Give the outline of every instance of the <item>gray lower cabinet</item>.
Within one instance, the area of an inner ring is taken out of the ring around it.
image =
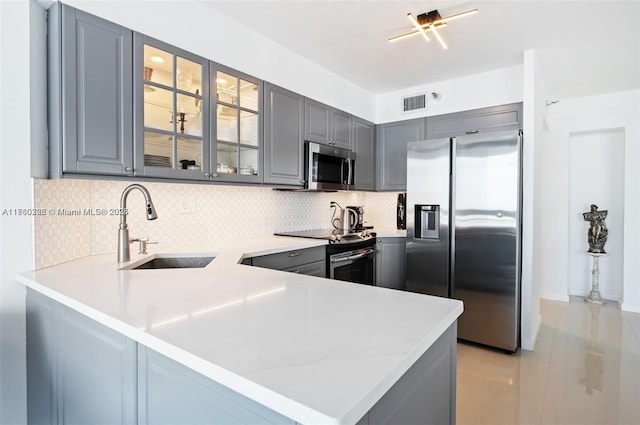
[[[138,353],[138,424],[169,425],[181,424],[200,425],[265,424],[295,424],[295,422],[249,399],[146,347],[140,345]]]
[[[27,291],[27,359],[28,423],[33,424],[240,424],[295,424],[292,420],[110,329],[32,290]],[[456,399],[456,326],[455,322],[437,340],[359,421],[357,425],[378,424],[454,424]]]
[[[266,268],[320,277],[326,277],[326,250],[324,246],[301,249],[254,257],[251,258],[251,265]]]
[[[505,130],[515,130],[522,129],[523,121],[522,115],[523,109],[522,103],[515,103],[503,105],[429,117],[426,120],[426,139],[434,139],[459,136],[467,134],[472,134]]]
[[[414,119],[378,125],[376,129],[377,141],[376,168],[376,189],[379,191],[406,191],[406,170],[407,142],[420,140],[424,139],[424,117]]]
[[[106,175],[132,175],[133,171],[132,52],[132,31],[110,22],[57,2],[49,10],[49,85],[50,177],[61,177],[63,173],[99,174]]]
[[[455,322],[416,362],[400,379],[370,410],[358,423],[358,425],[379,425],[456,424],[456,353],[457,331]]]
[[[268,183],[300,186],[304,184],[303,168],[304,106],[304,97],[300,95],[269,83],[265,83],[264,136],[264,182]]]
[[[384,238],[377,238],[376,243],[376,286],[378,286],[395,289],[405,289],[406,263],[406,239],[397,237],[388,237]]]
[[[78,313],[29,290],[27,304],[27,349],[28,423],[33,424],[126,424],[136,423],[136,373],[137,367],[136,342]]]
[[[353,125],[353,132],[354,150],[356,154],[355,181],[356,190],[375,190],[375,124],[354,116]]]

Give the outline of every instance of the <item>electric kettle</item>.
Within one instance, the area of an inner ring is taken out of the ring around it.
[[[355,228],[358,223],[358,214],[356,210],[349,207],[345,207],[342,212],[342,219],[343,231],[348,232],[352,232]]]

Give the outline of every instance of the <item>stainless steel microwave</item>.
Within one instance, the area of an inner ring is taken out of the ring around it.
[[[305,188],[308,190],[315,190],[322,191],[351,190],[355,189],[355,153],[351,151],[343,149],[319,144],[312,142],[305,142]]]

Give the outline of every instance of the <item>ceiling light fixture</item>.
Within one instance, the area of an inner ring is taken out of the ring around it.
[[[159,56],[151,56],[151,61],[157,63],[163,63],[165,61],[163,57]]]
[[[427,13],[421,14],[415,17],[410,12],[407,16],[413,26],[413,29],[407,33],[389,38],[388,41],[392,42],[407,38],[418,34],[422,34],[426,41],[430,41],[427,32],[432,31],[440,43],[444,50],[448,48],[448,47],[438,30],[449,22],[456,19],[474,14],[478,12],[478,9],[473,9],[468,11],[442,18],[437,10],[433,10]]]
[[[407,16],[409,20],[416,29],[421,33],[423,37],[426,41],[430,41],[430,39],[427,34],[425,30],[418,22],[412,13],[408,13]]]
[[[431,27],[434,34],[440,43],[443,49],[448,49],[448,47],[439,33],[436,29],[436,28],[432,23],[430,27]]]

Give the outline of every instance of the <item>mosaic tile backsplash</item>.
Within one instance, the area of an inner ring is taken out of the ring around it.
[[[180,184],[144,182],[144,186],[149,190],[158,214],[158,220],[146,221],[144,198],[139,191],[130,191],[127,201],[128,214],[127,219],[131,237],[146,237],[165,246],[187,245],[240,238],[253,238],[269,236],[278,231],[329,227],[333,211],[329,202],[335,201],[342,205],[364,205],[366,223],[378,227],[395,227],[395,209],[397,193],[344,192],[322,193],[276,191],[271,188],[190,184]],[[122,190],[131,182],[117,181],[62,179],[45,180],[34,179],[34,206],[56,212],[35,218],[35,239],[36,269],[42,268],[94,254],[115,252],[117,248],[117,231],[120,218],[117,214]]]

